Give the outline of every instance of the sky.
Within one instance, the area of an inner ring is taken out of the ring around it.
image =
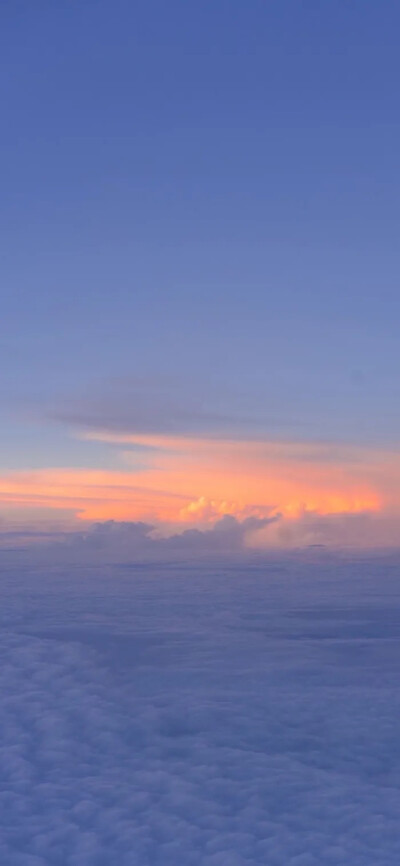
[[[400,524],[399,275],[400,130],[397,106],[399,8],[390,2],[223,2],[97,0],[52,2],[5,1],[0,11],[1,153],[0,525],[7,545],[10,533],[92,532],[93,524],[145,525],[152,538],[214,539],[215,528],[230,526],[247,548],[308,545],[394,546]]]
[[[3,0],[0,4],[1,184],[0,207],[0,692],[0,863],[16,866],[228,866],[396,866],[400,863],[399,634],[400,439],[399,330],[400,125],[398,107],[400,5],[386,0],[134,0]]]

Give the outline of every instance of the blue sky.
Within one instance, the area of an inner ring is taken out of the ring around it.
[[[1,13],[1,72],[3,109],[1,226],[2,230],[1,449],[1,469],[114,464],[111,449],[71,439],[70,431],[94,425],[111,430],[262,436],[287,440],[321,440],[394,446],[400,431],[398,318],[400,302],[398,287],[399,125],[397,106],[399,11],[394,3],[230,2],[104,2],[4,2]]]

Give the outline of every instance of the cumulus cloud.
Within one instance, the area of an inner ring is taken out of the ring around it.
[[[282,559],[268,569],[183,571],[93,572],[15,571],[3,577],[0,686],[2,697],[0,708],[0,861],[11,866],[137,866],[266,866],[342,866],[397,866],[400,854],[400,771],[397,728],[400,703],[398,680],[399,609],[393,563],[318,562]]]
[[[12,562],[14,557],[22,563],[86,564],[160,562],[166,563],[180,560],[194,562],[216,556],[229,562],[244,556],[266,557],[273,551],[291,550],[298,551],[313,547],[322,547],[331,550],[399,549],[398,520],[389,515],[353,514],[320,515],[314,512],[306,512],[294,519],[276,512],[264,517],[253,514],[239,519],[232,514],[218,514],[212,503],[200,503],[198,508],[203,509],[201,528],[193,526],[183,529],[183,525],[163,527],[142,521],[102,521],[85,525],[76,530],[62,531],[55,529],[46,532],[26,529],[7,531],[6,527],[0,533],[0,562]]]
[[[93,524],[80,531],[55,535],[28,533],[0,535],[0,550],[3,554],[12,553],[30,561],[65,562],[111,562],[140,561],[145,559],[162,561],[185,557],[199,557],[217,554],[229,558],[246,549],[246,539],[253,533],[265,527],[278,517],[265,518],[249,517],[241,521],[230,515],[225,515],[208,528],[201,529],[191,528],[164,536],[160,534],[160,529],[155,525],[142,522],[120,522],[111,520]]]
[[[206,525],[210,523],[214,523],[223,516],[232,516],[239,520],[245,520],[251,516],[265,522],[270,522],[266,518],[269,511],[275,520],[277,515],[273,515],[274,509],[266,506],[262,507],[254,505],[244,505],[235,501],[209,499],[203,496],[201,496],[183,507],[180,511],[179,516],[182,522],[189,522]]]
[[[271,525],[257,528],[247,536],[247,543],[250,548],[268,549],[272,547],[289,548],[301,548],[319,544],[335,549],[352,548],[356,549],[371,548],[399,548],[399,518],[389,513],[372,514],[367,512],[351,514],[345,513],[321,515],[315,512],[305,512],[294,519],[278,519]]]

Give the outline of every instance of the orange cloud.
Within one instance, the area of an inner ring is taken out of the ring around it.
[[[280,513],[288,521],[300,521],[306,514],[329,515],[375,513],[398,507],[397,492],[400,475],[400,456],[375,450],[333,445],[191,438],[147,435],[125,436],[95,433],[84,438],[111,442],[121,448],[121,471],[68,469],[45,469],[32,472],[16,472],[0,476],[0,503],[2,507],[68,510],[82,520],[141,520],[175,527],[210,524],[227,514],[243,519],[250,516],[265,517]]]

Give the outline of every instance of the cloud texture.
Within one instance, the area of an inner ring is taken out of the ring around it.
[[[400,697],[398,686],[399,614],[393,561],[370,564],[340,561],[311,563],[279,560],[267,569],[180,571],[162,570],[71,572],[9,569],[2,579],[1,760],[0,860],[12,866],[110,866],[174,866],[178,863],[207,866],[320,866],[321,862],[335,866],[397,866],[400,854],[400,757],[397,732]]]

